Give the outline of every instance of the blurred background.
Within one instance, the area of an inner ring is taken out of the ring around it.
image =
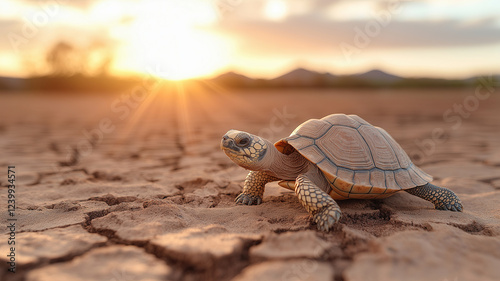
[[[500,71],[500,22],[497,3],[491,0],[475,1],[394,1],[358,0],[354,1],[294,0],[101,0],[51,1],[3,0],[0,4],[1,37],[0,42],[0,84],[3,120],[13,120],[0,126],[10,137],[9,145],[43,139],[42,148],[32,148],[34,152],[49,148],[60,161],[47,160],[51,166],[76,166],[84,154],[89,155],[96,149],[110,149],[121,158],[128,148],[136,157],[144,150],[165,147],[167,153],[185,153],[193,142],[202,143],[201,133],[212,142],[209,149],[217,149],[218,139],[230,128],[240,128],[258,134],[275,119],[281,120],[281,126],[268,129],[266,137],[274,141],[286,135],[305,120],[335,113],[359,114],[374,123],[394,127],[393,132],[405,148],[417,153],[409,153],[414,161],[435,161],[423,153],[430,149],[434,157],[435,144],[459,131],[470,117],[491,120],[489,108],[495,109],[494,93]],[[19,150],[11,152],[12,156],[26,155],[26,162],[45,170],[47,163],[29,161],[34,156],[19,144]],[[413,138],[432,139],[433,145],[422,148]],[[429,128],[419,129],[424,121],[432,121]],[[405,126],[417,121],[410,134]],[[171,161],[152,153],[162,163]],[[432,128],[438,128],[439,133],[436,142]],[[122,143],[128,143],[127,148],[116,149]],[[282,116],[295,116],[293,121]]]
[[[500,20],[498,14],[498,3],[492,0],[472,1],[447,1],[417,0],[413,1],[359,0],[352,1],[298,0],[167,0],[77,0],[73,1],[53,0],[41,1],[19,0],[2,0],[0,6],[0,56],[0,88],[7,90],[98,90],[121,90],[130,86],[131,81],[144,74],[169,80],[206,79],[233,86],[362,86],[469,85],[479,75],[497,75],[500,71]],[[71,79],[54,79],[60,77]]]
[[[404,198],[410,194],[398,194],[392,201],[350,200],[340,203],[348,218],[340,223],[348,232],[334,232],[327,240],[336,244],[327,251],[335,277],[321,276],[330,280],[358,280],[343,277],[348,267],[374,238],[413,229],[420,224],[428,231],[430,221],[456,230],[415,234],[414,248],[406,248],[407,234],[386,240],[395,244],[383,252],[382,261],[366,267],[359,281],[385,271],[384,281],[415,273],[415,280],[485,280],[481,274],[498,277],[498,268],[493,265],[499,254],[494,242],[476,234],[500,233],[498,202],[500,185],[500,114],[500,3],[495,0],[423,0],[405,1],[367,0],[0,0],[0,192],[0,201],[7,202],[7,166],[15,166],[19,246],[16,276],[0,270],[0,281],[54,280],[58,276],[65,280],[140,280],[158,272],[161,276],[149,280],[230,280],[244,268],[252,266],[248,248],[257,243],[216,237],[205,240],[192,230],[212,223],[229,233],[256,232],[267,238],[269,233],[314,229],[294,195],[274,183],[268,185],[262,206],[236,206],[233,199],[240,193],[247,171],[234,164],[219,148],[221,137],[230,129],[244,130],[274,142],[288,135],[304,121],[335,113],[356,114],[376,126],[383,127],[404,148],[414,163],[434,176],[435,182],[456,191],[465,204],[465,213],[452,215],[434,211],[429,203]],[[150,247],[158,235],[181,233],[154,249]],[[123,244],[135,248],[135,255],[122,252]],[[430,264],[421,250],[433,249]],[[6,268],[6,254],[0,255],[0,269]],[[286,240],[289,246],[308,237]],[[7,212],[0,211],[0,220],[7,221]],[[281,262],[295,270],[288,257]],[[171,279],[165,278],[166,267],[173,272]],[[7,243],[1,243],[0,252],[7,253]],[[394,271],[384,268],[381,262],[390,263]],[[313,258],[325,262],[324,254]],[[97,242],[82,242],[97,236]],[[171,241],[180,241],[179,251]],[[439,267],[428,266],[438,259]],[[460,256],[450,249],[462,249]],[[157,272],[155,264],[165,269]],[[271,279],[277,275],[262,274]]]
[[[0,69],[1,131],[5,136],[5,147],[18,147],[8,153],[30,166],[36,171],[79,165],[83,155],[115,155],[119,160],[134,154],[138,160],[143,152],[161,164],[172,164],[168,155],[187,153],[194,143],[210,142],[205,149],[217,149],[219,138],[229,129],[238,128],[263,135],[273,141],[285,136],[303,121],[336,113],[358,114],[376,125],[394,128],[390,132],[404,145],[415,162],[436,161],[437,145],[458,134],[470,134],[462,125],[475,118],[483,122],[494,122],[491,115],[497,107],[495,91],[500,73],[500,24],[497,1],[394,1],[362,0],[349,1],[299,0],[102,0],[48,1],[4,0],[0,2]],[[47,153],[47,161],[30,161],[40,151]],[[430,138],[432,144],[420,145],[415,139],[425,141]],[[465,153],[462,148],[456,147],[451,154]],[[281,124],[270,126],[277,118]]]

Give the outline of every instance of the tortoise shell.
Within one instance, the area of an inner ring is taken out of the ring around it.
[[[282,153],[289,154],[296,150],[303,156],[313,163],[321,170],[328,181],[331,189],[326,191],[335,199],[359,198],[363,199],[388,197],[395,192],[426,184],[433,178],[413,164],[408,156],[398,143],[383,129],[372,125],[356,115],[333,114],[320,119],[312,119],[305,122],[295,129],[290,136],[277,142],[274,146]]]

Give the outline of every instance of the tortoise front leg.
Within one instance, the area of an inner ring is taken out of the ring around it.
[[[244,183],[243,192],[235,198],[235,202],[239,204],[252,205],[259,205],[262,201],[263,196],[265,188],[265,184],[269,182],[276,181],[280,179],[269,175],[264,172],[258,171],[250,171],[247,176]]]
[[[296,180],[295,192],[302,204],[313,217],[313,221],[317,224],[317,229],[325,232],[332,228],[335,223],[340,219],[341,213],[340,208],[333,198],[317,186],[305,175],[299,175]]]
[[[457,211],[462,212],[463,208],[461,201],[455,193],[447,188],[439,187],[429,183],[425,184],[427,185],[420,186],[410,189],[404,190],[407,192],[430,202],[434,204],[436,209],[443,210]]]

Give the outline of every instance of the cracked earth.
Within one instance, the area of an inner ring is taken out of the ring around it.
[[[75,280],[330,280],[497,280],[500,275],[500,202],[500,98],[494,94],[466,116],[446,122],[442,114],[474,93],[474,89],[421,91],[278,90],[263,92],[188,91],[179,95],[172,89],[165,89],[141,102],[120,102],[121,110],[111,107],[121,96],[82,96],[68,97],[34,94],[0,95],[0,178],[1,222],[7,221],[7,165],[16,165],[17,232],[16,237],[16,274],[7,272],[8,231],[3,227],[0,245],[0,280],[18,281]],[[387,130],[422,169],[434,176],[434,183],[452,189],[461,199],[465,208],[463,213],[436,211],[430,203],[403,192],[383,200],[350,200],[338,202],[344,214],[338,225],[329,233],[320,233],[293,193],[273,183],[268,184],[262,205],[255,206],[236,206],[233,199],[240,193],[246,171],[232,163],[219,148],[220,137],[229,129],[238,129],[262,135],[274,141],[286,136],[298,125],[309,118],[320,118],[332,113],[358,114],[371,123]],[[105,130],[97,130],[104,119],[109,123]]]

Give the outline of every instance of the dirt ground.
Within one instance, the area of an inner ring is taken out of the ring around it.
[[[15,273],[8,272],[10,229],[1,227],[0,256],[0,280],[113,280],[117,281],[158,280],[431,280],[439,281],[498,280],[500,269],[500,95],[482,89],[442,90],[274,90],[231,91],[212,86],[202,88],[165,87],[148,96],[137,90],[114,95],[82,95],[0,94],[0,221],[8,227],[8,218],[15,218]],[[311,118],[319,118],[334,113],[357,114],[372,124],[385,128],[401,145],[417,165],[434,177],[434,184],[448,187],[457,193],[464,205],[464,213],[438,211],[428,202],[402,192],[383,200],[349,200],[338,202],[344,214],[334,231],[320,233],[293,193],[273,183],[268,185],[262,204],[257,206],[237,206],[233,200],[241,190],[246,171],[232,163],[219,148],[220,139],[228,129],[244,130],[275,141],[290,134],[295,127]],[[7,211],[8,189],[7,169],[12,164],[16,175],[15,203],[17,209],[12,217]]]

